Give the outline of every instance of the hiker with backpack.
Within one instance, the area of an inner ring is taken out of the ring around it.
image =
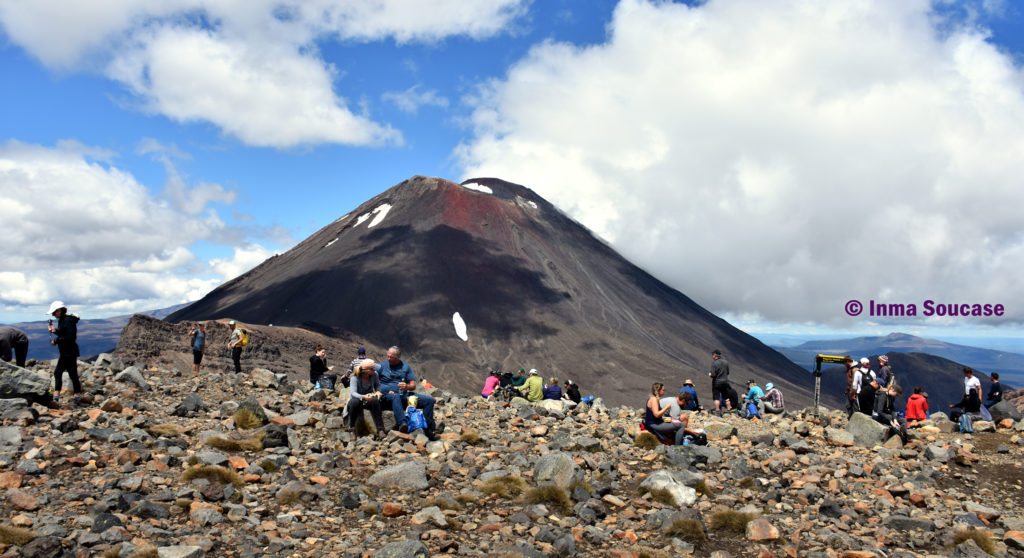
[[[921,386],[918,386],[913,389],[913,393],[908,399],[906,407],[906,418],[910,426],[914,426],[919,422],[928,420],[928,412],[929,412],[927,395]]]
[[[763,411],[769,414],[783,414],[785,411],[783,393],[772,383],[770,382],[765,385],[765,392],[763,400]]]
[[[712,352],[712,364],[709,376],[712,380],[712,396],[714,400],[715,413],[720,413],[723,403],[730,410],[736,409],[734,402],[729,396],[729,391],[733,389],[729,384],[729,364],[727,360],[723,358],[720,350],[716,349]]]
[[[745,417],[749,419],[757,418],[761,418],[761,406],[764,393],[762,389],[756,385],[755,381],[751,379],[747,381],[747,391],[743,398],[743,406],[745,413]]]
[[[888,388],[895,384],[895,378],[889,365],[889,359],[885,354],[878,357],[879,370],[875,374],[875,383],[871,386],[875,391],[875,399],[872,408],[872,417],[876,416],[885,404],[888,396]]]
[[[860,374],[861,378],[859,396],[859,411],[870,416],[872,414],[876,398],[876,393],[881,387],[877,380],[876,373],[870,368],[870,360],[866,357],[860,358]]]
[[[240,374],[242,371],[240,361],[243,348],[249,344],[249,334],[245,329],[237,325],[235,319],[228,322],[229,327],[233,328],[227,345],[231,352],[231,356],[236,374]]]
[[[80,320],[78,316],[69,313],[65,304],[60,301],[55,301],[51,304],[49,314],[57,319],[57,324],[49,323],[48,330],[52,337],[50,343],[58,347],[59,355],[54,372],[55,382],[53,401],[59,403],[62,386],[63,375],[66,371],[71,380],[74,393],[74,401],[77,402],[83,390],[78,376],[77,361],[80,354],[77,342],[77,325]]]
[[[644,428],[660,439],[665,441],[672,440],[675,445],[682,445],[685,435],[683,424],[678,420],[672,420],[669,414],[670,407],[660,405],[666,391],[663,383],[653,383],[651,393],[645,406],[645,413],[643,423]]]
[[[379,439],[383,439],[386,433],[382,413],[382,395],[380,378],[375,369],[377,364],[372,360],[366,359],[354,367],[350,385],[350,397],[345,411],[349,427],[354,430],[359,418],[363,413],[364,408],[369,410],[376,429],[375,436]]]
[[[0,328],[0,359],[8,363],[13,359],[18,367],[25,368],[29,344],[29,338],[25,332],[13,327],[7,326]]]
[[[198,376],[200,372],[202,359],[203,359],[206,343],[206,324],[201,322],[189,333],[190,340],[190,344],[193,356],[193,376]]]
[[[412,398],[417,386],[416,377],[408,363],[404,362],[401,358],[401,352],[398,346],[392,346],[387,351],[386,360],[375,365],[375,370],[379,376],[380,390],[383,394],[382,404],[392,409],[396,422],[396,429],[404,433],[409,432],[411,427],[408,420],[407,408],[411,406],[414,410],[421,411],[425,421],[425,433],[432,441],[437,439],[436,432],[438,428],[434,419],[435,399],[427,393],[416,393],[414,400]]]
[[[900,386],[893,384],[883,390],[884,396],[881,403],[873,414],[873,418],[878,422],[889,427],[885,437],[887,439],[894,435],[899,436],[902,443],[906,444],[908,439],[906,421],[901,418],[896,408],[896,400],[902,392]]]

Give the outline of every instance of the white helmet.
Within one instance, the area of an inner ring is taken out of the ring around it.
[[[48,313],[52,315],[53,313],[62,308],[66,309],[66,304],[59,300],[51,303]]]

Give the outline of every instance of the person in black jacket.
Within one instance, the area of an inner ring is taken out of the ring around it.
[[[986,399],[983,405],[987,408],[990,408],[994,405],[1002,401],[1003,395],[1003,390],[1000,382],[998,373],[992,372],[990,376],[992,382],[991,386],[986,395]]]
[[[571,380],[566,380],[563,398],[570,400],[578,404],[581,402],[581,396],[578,385]]]
[[[77,360],[79,356],[79,348],[77,342],[77,325],[79,317],[68,313],[66,306],[62,301],[54,301],[50,307],[50,314],[58,320],[56,326],[51,322],[47,328],[52,335],[51,343],[57,347],[59,351],[58,361],[54,373],[55,378],[54,401],[58,403],[62,387],[63,375],[66,371],[71,379],[76,401],[82,389],[77,370]]]
[[[950,413],[950,418],[953,422],[957,422],[962,414],[976,414],[980,412],[981,404],[981,400],[977,390],[972,388],[958,403],[949,405],[951,409],[955,409]]]
[[[11,361],[13,356],[16,366],[25,367],[29,343],[26,333],[13,327],[6,326],[0,328],[0,360],[7,362]]]
[[[321,345],[317,345],[315,349],[315,354],[310,357],[310,381],[314,386],[318,386],[318,382],[323,375],[333,369],[333,366],[328,366],[326,362],[326,349]]]

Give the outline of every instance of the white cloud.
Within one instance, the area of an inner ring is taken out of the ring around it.
[[[421,90],[419,84],[403,91],[387,92],[382,95],[383,100],[391,103],[404,112],[411,113],[415,113],[423,106],[447,107],[449,103],[448,99],[433,89],[427,90]]]
[[[942,21],[926,1],[813,3],[778,0],[713,0],[695,7],[672,3],[623,0],[616,8],[606,43],[582,48],[558,43],[543,43],[480,92],[472,119],[476,136],[457,150],[466,176],[500,176],[532,187],[606,238],[628,258],[715,311],[788,322],[858,323],[843,316],[843,304],[850,298],[911,302],[927,299],[1006,304],[1013,320],[1024,320],[1024,309],[1011,303],[1024,297],[1024,286],[1014,279],[1024,263],[1019,168],[1024,152],[1024,75],[1012,59],[987,42],[983,30]]]
[[[157,308],[197,299],[220,283],[189,249],[196,241],[216,239],[230,230],[211,207],[182,207],[167,198],[155,197],[131,175],[107,163],[97,161],[87,154],[97,151],[68,141],[54,148],[15,142],[0,143],[0,217],[4,224],[4,255],[0,269],[0,307],[21,309],[14,313],[43,316],[48,301],[61,298],[84,313],[107,313],[128,306],[135,310]],[[178,194],[187,199],[207,199],[208,184],[193,188],[183,182],[171,166],[168,180],[177,180]]]
[[[480,39],[500,33],[525,12],[529,0],[377,0],[358,2],[279,0],[173,0],[153,3],[142,0],[101,0],[97,2],[70,4],[57,0],[41,0],[30,2],[0,3],[0,24],[13,42],[21,46],[51,68],[66,70],[82,65],[101,69],[107,76],[124,84],[145,109],[181,122],[207,122],[247,144],[280,148],[323,143],[358,145],[401,144],[401,133],[370,118],[363,109],[355,113],[335,90],[336,71],[317,55],[317,42],[333,39],[360,41],[434,42],[454,35]]]
[[[258,244],[249,244],[241,247],[235,247],[230,258],[213,259],[209,262],[211,268],[226,281],[233,279],[252,269],[276,253]]]

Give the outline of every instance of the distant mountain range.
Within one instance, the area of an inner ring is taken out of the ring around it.
[[[872,355],[900,353],[922,353],[935,356],[988,373],[998,372],[1004,381],[1016,385],[1024,385],[1024,355],[1016,353],[987,349],[950,343],[938,340],[924,338],[902,333],[892,333],[885,336],[873,336],[844,339],[822,340],[809,341],[793,347],[773,347],[801,366],[808,369],[813,369],[815,355],[819,353],[845,355],[850,355],[856,358]]]
[[[82,319],[78,325],[78,343],[82,358],[89,358],[104,352],[112,352],[117,345],[122,331],[129,321],[132,314],[100,319]],[[50,336],[47,328],[48,322],[44,321],[9,324],[23,331],[29,336],[29,359],[47,360],[57,358],[57,349],[50,344]],[[139,312],[145,315],[161,319],[189,304],[185,303],[162,309]]]

